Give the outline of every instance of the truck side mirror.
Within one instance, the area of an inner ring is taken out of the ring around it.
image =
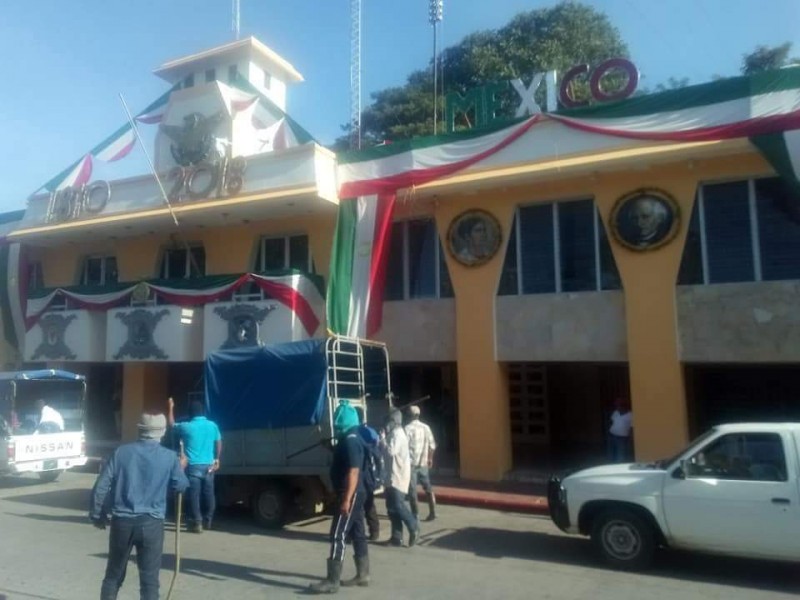
[[[687,461],[684,459],[680,461],[679,465],[672,473],[672,477],[676,479],[687,479]]]

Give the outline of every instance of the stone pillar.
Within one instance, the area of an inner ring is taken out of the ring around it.
[[[490,211],[499,221],[503,230],[503,244],[495,256],[487,263],[477,267],[465,267],[452,258],[447,250],[446,236],[448,228],[454,217],[469,207],[458,201],[448,201],[436,209],[436,221],[456,299],[456,352],[458,368],[458,394],[460,475],[465,478],[491,481],[500,480],[512,465],[507,369],[496,361],[495,346],[495,300],[509,232],[514,212],[514,205],[510,203],[500,206],[492,206]]]
[[[604,176],[598,184],[595,198],[605,225],[624,289],[631,399],[634,421],[635,453],[638,460],[651,460],[669,456],[688,442],[687,411],[683,370],[680,360],[676,300],[676,282],[697,187],[697,176],[684,166],[648,176],[638,172],[633,176]],[[623,247],[610,235],[609,218],[612,208],[619,197],[643,186],[658,188],[672,195],[680,206],[681,224],[677,236],[665,246],[651,251],[637,252]]]
[[[122,442],[128,442],[137,439],[137,423],[142,412],[165,412],[167,408],[168,380],[168,363],[142,363],[132,362],[123,364],[122,426]]]

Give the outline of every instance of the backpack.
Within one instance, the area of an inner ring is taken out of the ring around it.
[[[376,431],[367,425],[361,425],[359,428],[359,434],[364,447],[364,465],[362,471],[362,479],[365,487],[368,493],[374,493],[379,490],[384,486],[384,463],[383,456],[378,444],[379,437]]]

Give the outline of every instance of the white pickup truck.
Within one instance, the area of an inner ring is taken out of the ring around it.
[[[673,458],[646,464],[618,464],[581,470],[562,478],[553,476],[548,483],[548,499],[551,518],[558,527],[567,533],[587,535],[606,562],[615,569],[634,570],[645,568],[652,560],[655,549],[660,546],[744,557],[800,562],[800,423],[722,424],[710,430]]]
[[[83,421],[83,412],[86,390],[85,378],[81,375],[59,370],[49,369],[0,373],[0,476],[34,473],[43,481],[53,481],[66,469],[85,465],[87,461]],[[49,406],[48,415],[58,415],[55,419],[43,418],[42,403]]]

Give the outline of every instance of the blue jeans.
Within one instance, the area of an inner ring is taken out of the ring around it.
[[[395,543],[402,543],[403,539],[403,524],[408,529],[409,533],[417,531],[419,526],[417,520],[412,514],[405,500],[408,490],[399,490],[393,487],[386,487],[385,494],[387,511],[391,524],[391,541]]]
[[[188,509],[187,522],[191,524],[201,524],[210,529],[215,509],[214,473],[209,471],[212,465],[189,465],[185,471],[190,484],[187,494]]]
[[[418,516],[418,510],[417,487],[420,484],[426,493],[429,503],[433,495],[433,489],[430,480],[429,471],[428,467],[411,467],[411,477],[409,495],[410,508],[413,515]]]
[[[608,441],[608,457],[611,462],[616,463],[622,463],[630,461],[630,437],[617,436],[613,434],[609,434]]]
[[[159,600],[159,573],[161,565],[164,536],[164,521],[143,514],[137,517],[123,518],[116,517],[112,519],[110,528],[108,561],[101,589],[101,600],[116,600],[118,592],[125,578],[128,561],[133,547],[136,547],[136,557],[140,581],[140,600]]]

